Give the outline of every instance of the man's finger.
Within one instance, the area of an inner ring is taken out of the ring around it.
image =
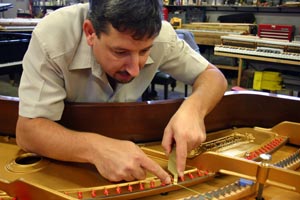
[[[133,177],[135,177],[135,179],[141,180],[146,178],[147,173],[145,169],[146,168],[140,167],[136,169],[132,172]]]
[[[166,184],[170,184],[171,183],[171,179],[169,174],[157,163],[151,159],[147,157],[145,157],[145,158],[141,164],[141,166],[155,175],[160,179],[162,183]]]
[[[170,129],[168,132],[168,129],[166,129],[164,133],[162,143],[162,147],[164,148],[166,156],[168,157],[171,152],[173,143],[174,143],[174,140],[172,135],[170,131],[169,133]]]
[[[177,143],[176,144],[176,160],[178,173],[181,178],[184,174],[186,164],[187,152],[187,143],[185,142],[179,142]]]

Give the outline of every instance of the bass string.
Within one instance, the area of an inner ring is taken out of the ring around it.
[[[179,184],[176,184],[176,186],[178,186],[182,188],[190,191],[198,195],[199,195],[201,194],[197,191],[192,189]]]
[[[202,194],[199,192],[190,188],[184,186],[179,184],[176,184],[176,186],[178,186],[189,191],[194,193],[198,195],[201,195],[208,199],[212,199],[212,198],[204,194]]]

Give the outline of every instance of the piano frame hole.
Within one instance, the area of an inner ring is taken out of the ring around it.
[[[6,167],[10,172],[19,173],[30,173],[38,171],[42,169],[47,166],[50,162],[48,159],[46,159],[43,157],[33,153],[23,153],[12,160],[8,163],[7,163]]]
[[[29,165],[37,163],[42,160],[42,157],[36,154],[28,153],[30,154],[24,154],[19,157],[16,158],[15,161],[17,164],[22,165]]]

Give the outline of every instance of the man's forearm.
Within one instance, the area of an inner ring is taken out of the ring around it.
[[[86,132],[77,132],[67,129],[56,123],[46,119],[41,118],[31,119],[19,117],[17,128],[17,142],[20,147],[27,151],[36,153],[46,157],[52,158],[57,160],[79,162],[87,162],[95,165],[99,173],[105,178],[111,181],[116,182],[124,180],[129,181],[137,179],[145,179],[147,170],[156,175],[164,183],[169,184],[171,181],[169,175],[161,166],[146,155],[137,145],[130,141],[113,139],[99,134]]]
[[[198,108],[199,114],[203,117],[209,113],[215,106],[223,96],[227,88],[227,81],[223,75],[217,68],[213,66],[209,66],[196,80],[193,85],[193,92],[192,94],[189,98],[191,103],[196,105],[195,106],[194,108]]]
[[[31,119],[22,117],[20,116],[17,124],[16,135],[18,145],[26,151],[33,152],[43,156],[48,157],[59,160],[69,161],[84,162],[88,162],[89,158],[88,159],[90,145],[88,145],[88,137],[92,137],[92,134],[84,134],[67,129],[60,125],[55,122],[42,118]]]

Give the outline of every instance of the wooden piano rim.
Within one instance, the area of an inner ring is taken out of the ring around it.
[[[122,103],[74,103],[66,104],[62,119],[58,122],[71,129],[81,131],[89,131],[99,133],[111,137],[121,139],[131,140],[135,142],[145,142],[160,141],[163,135],[164,129],[169,120],[181,104],[183,99],[152,101],[144,102]],[[213,110],[206,116],[205,121],[206,129],[208,133],[214,131],[235,127],[240,127],[245,126],[252,127],[256,126],[267,127],[271,127],[283,121],[300,122],[300,112],[298,112],[300,105],[300,98],[283,95],[279,95],[262,92],[250,91],[227,91],[223,98]],[[15,129],[18,116],[18,98],[1,96],[0,99],[0,109],[6,115],[0,115],[0,120],[5,126],[0,126],[0,133],[4,135],[15,136]],[[118,127],[126,127],[126,129],[121,129]]]

